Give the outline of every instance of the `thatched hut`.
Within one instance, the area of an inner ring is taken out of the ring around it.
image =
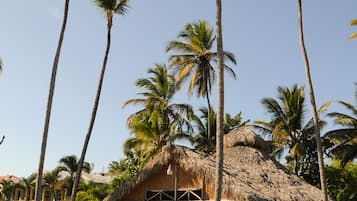
[[[266,151],[267,146],[264,140],[255,135],[249,128],[246,127],[234,130],[225,136],[224,167],[223,187],[222,200],[253,201],[317,201],[321,200],[322,192],[318,189],[308,184],[292,173],[279,163],[268,155]],[[162,152],[155,156],[143,169],[140,173],[111,194],[104,200],[109,201],[127,201],[192,200],[214,200],[215,156],[207,155],[185,147],[174,145],[163,147]]]

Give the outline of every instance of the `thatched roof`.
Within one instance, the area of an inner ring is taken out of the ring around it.
[[[272,158],[261,149],[265,147],[264,140],[258,137],[251,131],[247,128],[241,128],[226,135],[225,144],[226,142],[226,148],[224,152],[224,164],[223,193],[229,196],[230,199],[242,201],[274,201],[316,201],[321,200],[322,191],[308,184],[292,173],[290,173],[287,169]],[[162,151],[149,162],[140,173],[109,196],[104,200],[111,201],[120,201],[125,195],[129,193],[138,185],[144,182],[152,175],[159,171],[170,163],[176,164],[184,170],[198,176],[205,176],[209,183],[214,184],[215,172],[215,156],[207,155],[185,147],[172,145],[164,147]]]
[[[249,127],[245,126],[246,127],[241,127],[233,130],[224,136],[224,147],[225,149],[230,148],[237,146],[247,146],[256,148],[262,151],[269,152],[269,146],[267,142],[263,139],[255,134]]]

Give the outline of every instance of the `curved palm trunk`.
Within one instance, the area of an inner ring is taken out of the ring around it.
[[[100,98],[105,71],[108,57],[110,48],[111,36],[112,18],[110,18],[109,20],[108,18],[107,29],[107,42],[105,54],[99,79],[97,88],[96,95],[93,108],[89,125],[84,143],[82,151],[81,156],[78,162],[78,168],[76,173],[72,191],[71,200],[74,201],[76,200],[76,196],[80,179],[84,161],[87,149],[91,135],[95,121]]]
[[[215,193],[215,200],[220,201],[221,199],[222,188],[223,172],[223,125],[224,103],[224,87],[223,64],[223,52],[222,29],[222,24],[221,20],[222,14],[222,9],[221,0],[216,0],[216,24],[217,46],[217,61],[218,69],[217,73],[218,75],[217,80],[218,98],[217,117],[216,146],[216,170]]]
[[[47,142],[48,132],[50,121],[51,111],[53,98],[55,87],[56,77],[59,59],[60,57],[61,49],[65,31],[66,27],[67,20],[68,14],[69,0],[65,0],[65,4],[63,20],[60,34],[57,48],[53,64],[49,92],[46,110],[46,114],[45,119],[43,135],[42,140],[40,157],[37,178],[36,187],[35,200],[37,201],[41,201],[42,187],[43,169],[45,157]]]
[[[313,88],[310,71],[309,62],[305,45],[304,40],[303,32],[302,11],[302,5],[301,0],[298,0],[298,13],[299,33],[299,37],[301,49],[304,60],[305,69],[306,75],[306,79],[307,85],[309,89],[309,93],[311,104],[313,116],[313,119],[314,127],[316,131],[316,138],[317,148],[318,158],[320,177],[321,188],[324,197],[323,200],[326,201],[328,200],[328,197],[326,185],[326,180],[324,172],[324,166],[322,148],[320,134],[320,129],[318,125],[318,115],[316,107],[315,98]]]
[[[4,142],[5,136],[2,136],[2,139],[0,141],[0,145]]]

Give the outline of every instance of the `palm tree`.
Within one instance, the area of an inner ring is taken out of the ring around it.
[[[188,88],[188,94],[192,95],[195,89],[198,97],[205,97],[207,101],[208,112],[210,113],[211,105],[210,100],[210,96],[212,85],[215,80],[215,70],[211,63],[213,62],[217,62],[217,52],[212,51],[213,44],[216,38],[214,35],[213,28],[209,26],[206,21],[201,20],[195,23],[186,24],[184,30],[177,35],[180,40],[171,41],[168,45],[166,49],[167,52],[174,52],[174,54],[169,57],[170,66],[174,67],[174,71],[177,75],[178,81],[178,88],[192,75]],[[236,65],[236,60],[234,54],[224,50],[224,57]],[[236,76],[233,69],[224,64],[225,69],[235,78]],[[208,135],[211,136],[211,130],[208,130]]]
[[[39,163],[37,178],[36,189],[35,199],[36,201],[40,201],[41,200],[42,188],[43,166],[44,166],[46,150],[48,133],[49,126],[53,99],[55,87],[57,70],[61,51],[62,44],[66,27],[68,14],[69,0],[65,0],[65,5],[63,18],[61,30],[59,38],[55,56],[53,63],[52,70],[51,78],[48,97],[45,118],[44,127],[42,139],[40,156]]]
[[[5,201],[11,201],[13,200],[13,196],[15,188],[16,185],[9,179],[4,179],[6,180],[2,180],[1,183],[2,188],[1,191],[1,195],[4,197]]]
[[[60,164],[60,167],[70,174],[70,178],[68,181],[68,185],[69,193],[71,193],[76,172],[78,171],[79,164],[78,163],[77,157],[75,155],[72,155],[63,157],[59,160]],[[92,168],[90,163],[86,162],[84,162],[83,165],[82,170],[87,173],[91,173],[90,172]]]
[[[152,75],[151,77],[137,80],[136,85],[141,88],[145,88],[145,92],[139,93],[138,94],[144,97],[132,99],[125,102],[123,107],[124,107],[130,104],[143,106],[142,109],[128,117],[128,126],[134,136],[128,139],[124,145],[126,154],[129,150],[133,149],[141,154],[145,158],[157,152],[164,145],[172,142],[179,137],[184,137],[193,132],[190,122],[193,116],[193,110],[191,106],[187,104],[172,104],[170,103],[176,91],[176,82],[174,76],[168,73],[165,65],[156,64],[154,68],[149,68],[148,73]]]
[[[198,117],[196,116],[192,119],[196,127],[197,133],[189,138],[189,139],[195,150],[207,153],[211,153],[215,152],[216,132],[216,112],[212,109],[209,118],[208,115],[208,108],[203,107],[198,110],[202,114]],[[242,113],[240,112],[233,116],[228,113],[225,114],[224,121],[224,134],[229,133],[232,129],[238,128],[247,124],[250,120],[243,121]],[[211,130],[213,131],[211,138],[208,138],[207,130],[208,121],[210,121]]]
[[[112,175],[118,175],[125,171],[125,166],[122,161],[118,162],[119,161],[112,161],[108,166],[108,172]]]
[[[231,114],[227,113],[225,114],[224,119],[224,134],[226,134],[230,132],[230,131],[240,127],[244,126],[248,124],[250,120],[247,120],[243,121],[242,113],[240,112],[238,113],[232,117]]]
[[[350,40],[355,39],[357,39],[357,32],[353,33],[349,36],[349,38]],[[350,25],[353,26],[357,26],[357,19],[353,19],[350,21]]]
[[[222,4],[221,0],[216,0],[216,24],[217,46],[217,72],[218,78],[217,83],[217,93],[218,97],[217,102],[217,118],[216,141],[216,169],[215,192],[215,200],[220,201],[222,192],[223,170],[223,163],[224,159],[223,150],[223,139],[224,125],[223,127],[224,119],[224,78],[224,72],[223,74],[224,66],[224,54],[222,28]]]
[[[337,124],[343,127],[343,128],[338,129],[330,131],[325,135],[326,138],[332,141],[335,146],[329,151],[337,157],[337,158],[341,160],[341,167],[344,167],[348,162],[352,161],[357,158],[357,107],[352,104],[345,101],[339,101],[340,104],[350,111],[351,115],[338,112],[332,112],[327,115],[334,118],[334,122]],[[356,87],[355,97],[357,103],[357,89]]]
[[[87,182],[84,182],[80,184],[78,195],[78,200],[85,201],[83,200],[92,201],[99,201],[104,200],[104,199],[107,195],[111,193],[112,190],[108,184],[97,183],[91,182],[85,183]]]
[[[298,22],[299,40],[304,62],[306,75],[306,80],[309,91],[309,95],[311,104],[311,108],[313,117],[313,122],[315,129],[318,159],[320,177],[321,189],[323,193],[324,197],[323,200],[326,201],[328,200],[327,187],[325,175],[324,170],[324,165],[322,148],[321,141],[319,123],[317,110],[315,98],[313,88],[308,57],[305,45],[303,31],[302,7],[302,0],[298,0]]]
[[[144,161],[141,160],[140,155],[140,154],[134,151],[130,151],[130,152],[126,154],[126,157],[118,162],[119,161],[112,161],[108,166],[108,170],[111,175],[119,176],[123,175],[127,175],[130,177],[135,175],[140,171],[144,164]]]
[[[118,162],[119,161],[113,161],[109,164],[108,169],[109,173],[113,176],[115,176],[111,183],[111,188],[114,189],[121,187],[123,183],[124,183],[137,174],[143,167],[147,161],[147,160],[144,161],[141,156],[140,153],[138,153],[132,150],[131,150],[127,153],[126,154],[126,158],[123,159]]]
[[[215,111],[211,108],[209,115],[208,112],[208,108],[203,107],[199,109],[199,111],[201,113],[200,117],[196,116],[193,118],[193,122],[195,125],[197,132],[197,133],[189,138],[191,143],[195,150],[196,150],[207,153],[212,153],[215,151],[216,133],[216,115]],[[213,131],[212,135],[208,136],[208,130],[212,130]],[[208,127],[209,126],[212,128],[208,129]]]
[[[271,98],[263,98],[262,103],[265,109],[271,116],[270,121],[263,121],[259,120],[255,121],[254,127],[264,134],[268,134],[272,138],[273,152],[274,156],[281,157],[284,150],[288,150],[289,154],[287,160],[297,176],[298,176],[303,164],[301,163],[306,155],[308,147],[311,143],[307,143],[313,140],[315,129],[312,118],[304,125],[303,125],[305,113],[304,105],[305,101],[305,96],[303,87],[299,87],[298,85],[294,85],[291,89],[284,87],[278,87],[278,100]],[[331,102],[327,102],[319,109],[319,113],[326,111]],[[326,122],[320,121],[319,126],[320,127],[324,126]]]
[[[35,174],[31,174],[30,176],[26,178],[22,178],[23,184],[23,186],[25,190],[25,196],[24,200],[27,201],[31,200],[30,195],[31,195],[31,191],[34,189],[35,185],[34,186],[36,179],[37,175]]]
[[[47,186],[49,189],[52,197],[54,201],[57,201],[55,188],[58,183],[59,183],[60,179],[61,178],[59,173],[66,170],[66,169],[62,167],[58,167],[53,170],[44,174],[43,181],[43,185]]]
[[[128,8],[128,4],[129,0],[95,0],[97,7],[103,10],[105,14],[106,18],[107,26],[107,43],[104,57],[101,70],[100,77],[99,77],[97,89],[93,107],[90,121],[87,132],[79,161],[79,167],[77,171],[73,187],[71,199],[73,201],[75,201],[81,174],[82,169],[87,149],[91,135],[95,120],[100,98],[105,71],[109,54],[110,47],[111,41],[111,31],[113,18],[114,14],[125,15]]]

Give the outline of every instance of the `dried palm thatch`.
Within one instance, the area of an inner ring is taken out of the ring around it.
[[[237,146],[246,146],[253,147],[265,152],[269,152],[269,146],[267,142],[263,139],[255,134],[249,127],[245,126],[243,127],[237,128],[233,130],[224,136],[224,147],[225,149],[230,148]]]
[[[233,131],[225,136],[226,148],[224,152],[224,163],[223,192],[230,200],[244,201],[319,201],[322,197],[322,192],[318,189],[308,184],[292,173],[289,172],[286,168],[276,161],[263,151],[266,146],[263,139],[260,138],[247,128],[242,128]],[[175,164],[184,170],[200,177],[205,176],[208,185],[214,185],[215,171],[215,157],[195,151],[185,147],[168,145],[156,156],[148,163],[142,171],[119,189],[116,190],[104,200],[109,201],[120,201],[138,185],[146,181],[152,175],[160,171],[169,164]]]

